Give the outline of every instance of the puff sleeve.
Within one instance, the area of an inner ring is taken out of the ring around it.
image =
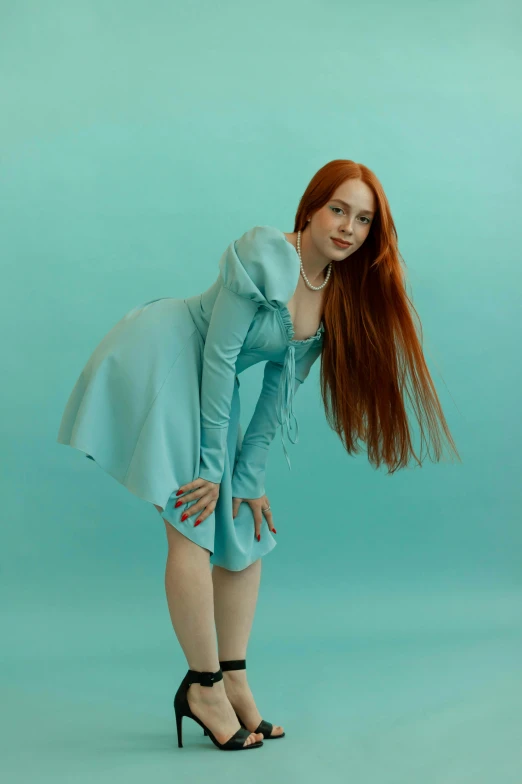
[[[260,305],[276,307],[287,302],[294,292],[298,282],[300,271],[295,250],[280,231],[270,226],[255,226],[244,233],[241,237],[230,244],[222,255],[219,262],[220,277],[224,286],[240,296],[250,299]]]
[[[280,424],[278,417],[278,392],[283,365],[269,360],[265,366],[262,389],[253,414],[242,441],[241,450],[232,475],[232,496],[251,499],[265,495],[265,478],[269,447]],[[313,364],[321,353],[321,347],[315,342],[296,363],[294,395],[308,375]],[[298,439],[298,432],[296,432],[295,444]]]

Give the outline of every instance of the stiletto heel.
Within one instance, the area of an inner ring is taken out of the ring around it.
[[[262,719],[258,727],[254,732],[263,734],[264,739],[277,739],[285,737],[285,731],[279,735],[271,735],[273,724]],[[220,672],[233,670],[246,669],[246,659],[242,660],[236,660],[220,661]],[[244,724],[236,711],[236,715],[242,727],[246,729]]]
[[[182,722],[183,716],[180,714],[176,714],[177,737],[178,739],[178,747],[181,748],[183,747],[182,740]]]
[[[182,720],[184,716],[191,718],[203,728],[204,734],[209,736],[213,743],[221,750],[243,750],[258,748],[263,745],[263,741],[257,741],[248,745],[242,745],[251,733],[244,726],[240,727],[232,737],[222,744],[218,741],[211,731],[190,709],[187,696],[190,685],[194,683],[198,683],[204,686],[212,687],[214,683],[218,682],[223,679],[221,668],[216,672],[200,672],[189,669],[178,689],[174,698],[174,703],[178,740],[178,747],[182,748]]]

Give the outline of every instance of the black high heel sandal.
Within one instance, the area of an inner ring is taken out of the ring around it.
[[[185,715],[197,722],[204,730],[204,734],[209,736],[213,743],[221,750],[246,750],[261,747],[263,742],[259,741],[243,746],[245,741],[251,733],[243,726],[230,738],[223,744],[219,743],[209,728],[191,711],[187,697],[188,689],[192,683],[197,683],[210,687],[215,683],[223,679],[221,667],[217,672],[200,672],[189,669],[178,689],[174,698],[178,743],[178,747],[182,748],[182,720]]]
[[[285,737],[285,732],[279,735],[271,735],[272,730],[274,725],[262,719],[258,727],[254,732],[263,734],[264,739],[277,739]],[[226,661],[220,661],[220,670],[223,671],[246,669],[246,660],[230,660]],[[242,728],[246,728],[236,711],[236,715],[240,723]],[[204,729],[204,734],[207,734]]]

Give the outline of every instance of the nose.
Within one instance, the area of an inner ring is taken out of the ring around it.
[[[350,235],[350,237],[353,233],[353,228],[352,221],[351,221],[346,224],[342,228],[341,230],[346,234]]]

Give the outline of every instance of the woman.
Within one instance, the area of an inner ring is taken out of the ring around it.
[[[441,456],[441,430],[458,456],[424,359],[412,314],[417,314],[406,293],[395,227],[383,188],[369,168],[348,160],[333,160],[314,175],[298,206],[293,233],[285,233],[272,226],[255,226],[227,247],[219,261],[219,277],[207,291],[187,299],[161,298],[134,308],[117,323],[96,348],[72,391],[61,422],[58,441],[81,450],[136,495],[154,504],[164,521],[169,542],[165,582],[171,620],[189,667],[174,700],[180,747],[183,715],[197,721],[219,749],[234,750],[260,748],[263,740],[284,737],[284,730],[261,719],[246,678],[246,653],[259,588],[262,557],[274,548],[276,528],[264,485],[268,449],[279,425],[289,467],[284,435],[297,444],[298,424],[293,411],[293,397],[321,354],[321,392],[327,419],[350,455],[360,452],[357,441],[365,442],[369,460],[376,468],[385,463],[390,473],[407,465],[411,455],[422,465],[413,448],[404,397],[413,400],[423,442],[425,419],[437,461]],[[244,438],[239,423],[239,374],[259,361],[266,361],[261,393]]]

